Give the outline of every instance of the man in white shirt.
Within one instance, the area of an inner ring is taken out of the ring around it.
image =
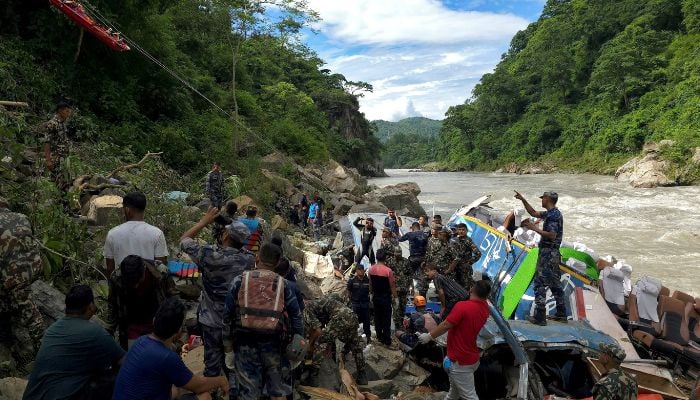
[[[167,264],[168,249],[164,234],[160,229],[145,222],[144,217],[146,205],[146,198],[144,194],[139,192],[133,192],[126,195],[123,199],[123,211],[126,222],[113,228],[108,232],[103,251],[108,275],[114,271],[116,265],[119,265],[124,258],[130,255],[136,255],[146,260],[157,260]]]

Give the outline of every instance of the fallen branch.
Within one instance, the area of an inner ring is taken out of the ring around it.
[[[105,280],[109,280],[103,272],[93,265],[76,259],[74,258],[58,252],[46,246],[35,238],[35,242],[43,249],[49,252],[66,260],[74,262],[82,265],[87,266],[93,269],[101,275]]]
[[[306,394],[310,396],[311,399],[336,400],[354,400],[352,397],[345,395],[339,393],[328,389],[323,388],[300,385],[299,390]]]
[[[122,189],[126,186],[125,185],[117,184],[106,183],[104,184],[94,185],[87,183],[80,185],[79,189],[82,191],[85,190],[89,190],[100,191],[104,189],[111,188],[117,188]]]
[[[138,163],[132,164],[123,165],[117,168],[113,171],[106,175],[108,179],[112,177],[117,173],[126,171],[132,169],[141,167],[145,162],[149,158],[158,156],[162,154],[162,152],[155,153],[149,152],[144,155],[144,156]]]
[[[29,104],[25,102],[5,101],[0,101],[0,106],[17,107],[29,107]]]

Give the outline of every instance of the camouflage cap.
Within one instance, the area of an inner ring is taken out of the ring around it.
[[[621,362],[625,359],[626,355],[625,351],[620,347],[618,345],[614,344],[602,343],[604,344],[600,344],[599,349],[601,353],[605,353],[609,355],[614,359]]]
[[[226,229],[231,237],[243,243],[247,240],[250,235],[250,231],[245,224],[235,219],[230,225],[226,225]]]

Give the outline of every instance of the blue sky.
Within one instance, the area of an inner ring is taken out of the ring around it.
[[[483,74],[492,71],[507,48],[513,35],[538,18],[545,0],[353,0],[347,1],[325,0],[308,0],[309,6],[320,14],[321,21],[314,26],[317,33],[305,32],[303,41],[315,50],[333,72],[340,73],[350,80],[370,82],[374,87],[374,92],[366,94],[360,101],[362,110],[370,120],[381,119],[394,121],[411,116],[422,116],[440,120],[449,106],[463,103],[471,94],[473,88]]]

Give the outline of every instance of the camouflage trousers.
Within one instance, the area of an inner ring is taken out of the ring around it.
[[[473,270],[471,264],[462,263],[458,263],[453,272],[454,277],[452,278],[462,286],[468,291],[470,290],[473,284]]]
[[[428,279],[426,274],[422,267],[422,264],[424,260],[424,257],[416,256],[410,256],[408,260],[409,260],[409,265],[413,273],[413,278],[416,280],[415,291],[416,292],[423,296],[427,295],[428,285]]]
[[[397,288],[398,305],[398,309],[393,311],[393,317],[395,329],[400,329],[403,323],[403,319],[405,315],[405,311],[407,303],[407,298],[409,293],[406,288]]]
[[[38,308],[30,299],[31,291],[29,282],[17,286],[9,290],[0,289],[0,332],[1,336],[9,336],[6,342],[17,344],[17,340],[14,339],[16,327],[26,327],[35,353],[39,349],[44,330],[43,322],[43,318]],[[33,358],[35,354],[18,354],[22,359]]]
[[[564,297],[564,293],[561,287],[559,263],[561,259],[560,253],[558,248],[540,248],[537,261],[536,274],[534,281],[535,301],[535,318],[541,321],[545,319],[546,315],[546,300],[547,288],[549,288],[556,302],[557,315],[566,315],[566,309]]]
[[[332,317],[328,324],[324,327],[320,340],[321,342],[334,344],[336,339],[344,343],[343,353],[348,353],[352,351],[358,373],[365,370],[365,362],[363,352],[363,347],[360,337],[357,332],[359,321],[356,315],[349,309],[342,309],[339,313]]]
[[[282,356],[282,345],[276,341],[263,340],[253,343],[235,345],[235,357],[236,379],[238,383],[238,398],[245,399],[260,399],[263,395],[271,397],[283,397],[292,394],[291,375],[291,366],[289,360]]]
[[[53,168],[49,172],[50,177],[51,181],[55,184],[58,189],[62,191],[67,191],[70,185],[65,169],[66,165],[65,158],[53,156]]]
[[[201,325],[202,331],[202,336],[204,347],[204,368],[203,375],[206,377],[215,377],[221,375],[222,371],[225,371],[229,384],[229,391],[231,399],[237,398],[237,392],[236,375],[234,371],[227,371],[224,363],[225,353],[223,343],[223,332],[222,328],[210,327],[205,325]]]

